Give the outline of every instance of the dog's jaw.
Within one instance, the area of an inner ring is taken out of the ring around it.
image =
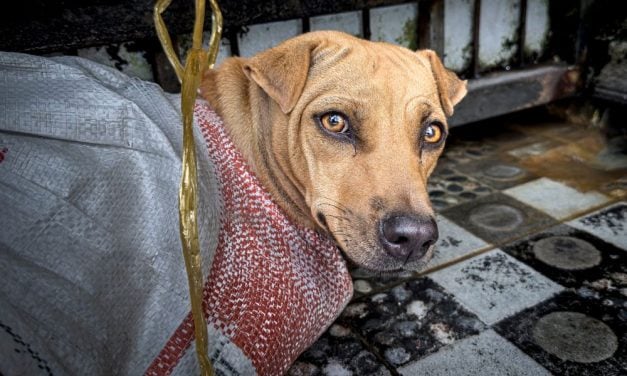
[[[377,221],[372,219],[378,215],[372,212],[365,216],[359,215],[340,203],[323,198],[315,201],[314,207],[317,212],[316,218],[317,222],[334,241],[338,246],[344,257],[354,265],[372,272],[393,274],[405,271],[418,271],[424,269],[433,256],[435,245],[431,244],[424,252],[423,256],[416,258],[399,259],[391,256],[384,248],[378,238],[376,226]]]

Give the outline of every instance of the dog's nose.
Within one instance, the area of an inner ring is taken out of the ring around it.
[[[438,230],[435,221],[431,218],[422,218],[410,215],[397,215],[383,219],[380,223],[380,242],[389,255],[405,262],[414,261],[423,257],[428,250],[430,246],[436,242],[438,237]]]

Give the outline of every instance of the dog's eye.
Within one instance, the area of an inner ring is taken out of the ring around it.
[[[347,133],[349,130],[349,123],[345,116],[339,113],[332,112],[323,115],[320,117],[320,121],[323,127],[328,131],[334,133]]]
[[[424,133],[424,141],[431,144],[435,144],[439,143],[443,136],[443,131],[441,125],[440,125],[436,123],[432,123],[426,126]]]

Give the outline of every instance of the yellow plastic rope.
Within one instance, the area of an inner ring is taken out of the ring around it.
[[[181,93],[181,106],[183,122],[183,141],[182,174],[179,192],[179,207],[180,233],[188,278],[196,344],[196,352],[202,376],[214,376],[214,371],[208,356],[208,333],[202,305],[203,277],[200,250],[198,237],[197,184],[197,174],[195,144],[193,134],[193,109],[202,75],[205,70],[213,67],[217,56],[222,32],[222,15],[216,0],[209,0],[212,11],[212,29],[208,51],[202,50],[202,43],[205,9],[205,0],[196,0],[195,19],[192,46],[187,56],[184,68],[175,52],[168,32],[162,14],[170,4],[172,0],[157,0],[154,9],[154,20],[158,36],[164,50],[182,86]]]

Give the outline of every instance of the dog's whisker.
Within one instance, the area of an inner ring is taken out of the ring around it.
[[[343,221],[349,222],[349,219],[347,217],[343,216],[338,216],[330,214],[325,214],[326,218],[327,217],[333,218],[338,220]]]
[[[344,213],[348,213],[349,212],[345,209],[339,207],[335,205],[330,203],[323,202],[316,205],[319,207],[323,205],[329,206],[334,208]]]
[[[349,234],[350,233],[339,232],[335,232],[332,234],[340,236],[348,236]]]
[[[338,226],[338,227],[334,229],[334,233],[338,233],[342,232],[351,233],[350,228],[345,226]]]
[[[340,202],[338,201],[325,196],[320,197],[325,200],[327,200],[341,207],[345,210],[349,212],[350,212],[350,209]]]

